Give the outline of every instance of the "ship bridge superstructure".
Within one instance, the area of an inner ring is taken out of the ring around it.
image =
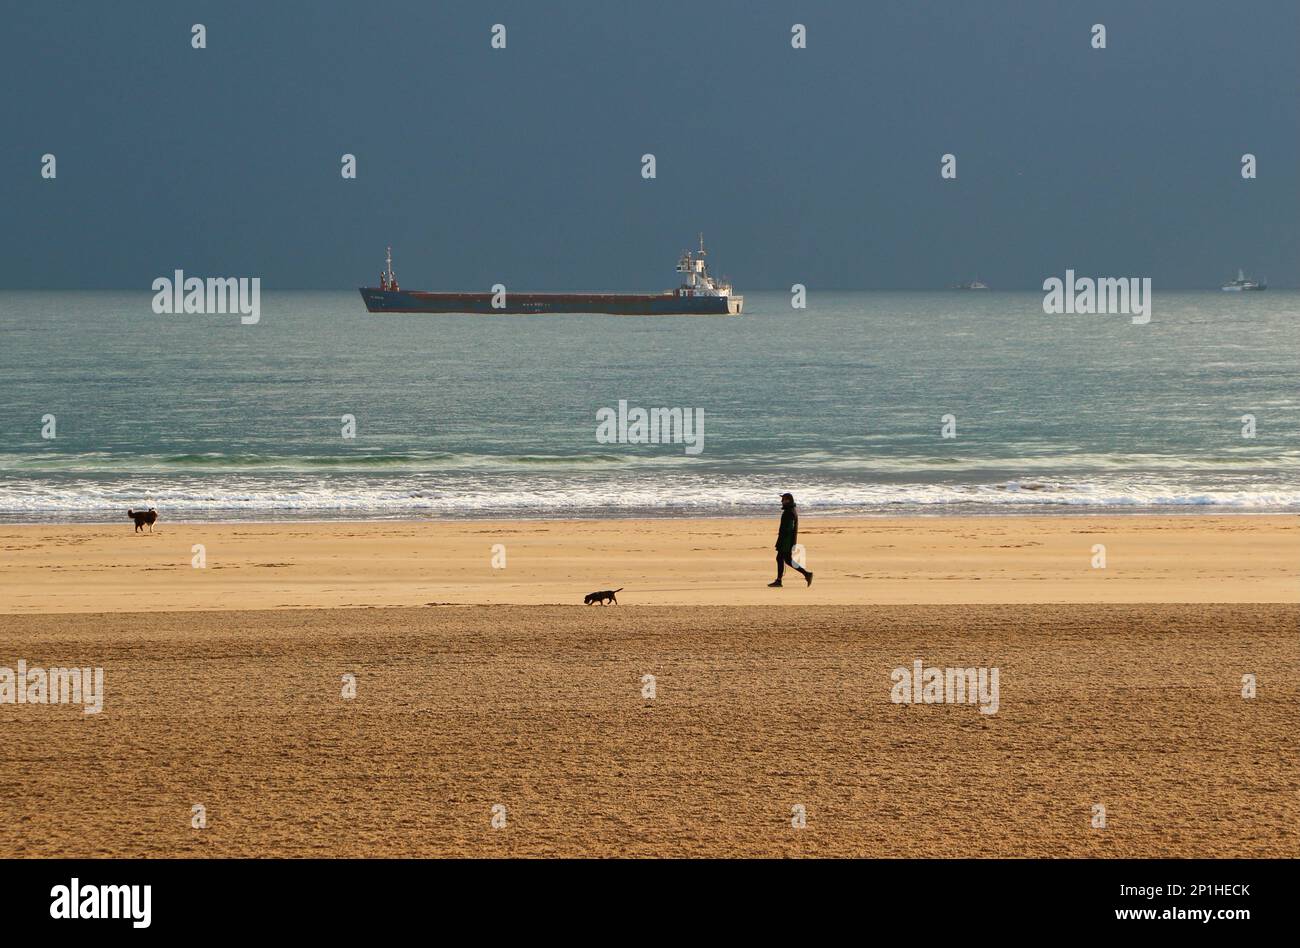
[[[733,288],[727,281],[715,279],[708,273],[703,235],[699,235],[699,251],[685,251],[677,264],[676,271],[685,274],[682,284],[677,289],[677,296],[702,296],[728,298],[732,296]]]

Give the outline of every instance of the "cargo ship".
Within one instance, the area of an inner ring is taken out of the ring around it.
[[[655,294],[517,292],[498,286],[491,292],[442,292],[401,289],[393,270],[391,247],[387,248],[386,269],[381,273],[379,287],[362,287],[359,291],[370,313],[420,313],[506,315],[571,313],[627,315],[741,315],[744,297],[735,295],[728,281],[715,279],[708,272],[702,233],[698,251],[685,251],[675,269],[684,276],[676,289]]]

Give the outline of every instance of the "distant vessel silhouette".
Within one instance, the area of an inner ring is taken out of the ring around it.
[[[975,280],[964,282],[959,284],[954,288],[966,290],[986,290],[990,288],[987,285],[976,278]]]
[[[1259,281],[1247,280],[1244,275],[1244,271],[1239,269],[1236,279],[1223,284],[1220,288],[1224,291],[1258,291],[1267,289],[1267,284],[1264,280]]]

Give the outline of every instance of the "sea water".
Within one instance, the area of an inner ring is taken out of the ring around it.
[[[789,490],[805,510],[824,514],[1300,510],[1300,293],[1154,292],[1151,323],[1137,326],[1125,315],[1046,314],[1036,292],[834,292],[810,290],[806,309],[792,309],[790,293],[746,292],[743,317],[696,317],[368,315],[357,292],[264,291],[259,322],[244,326],[237,315],[156,314],[148,292],[0,292],[0,522],[122,520],[128,507],[156,507],[167,520],[229,519],[713,515],[770,513]],[[676,409],[703,424],[699,451],[672,440],[598,437],[599,423],[620,406]]]

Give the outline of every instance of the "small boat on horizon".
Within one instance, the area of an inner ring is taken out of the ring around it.
[[[985,290],[989,289],[989,286],[977,279],[965,282],[964,282],[957,285],[953,288],[965,290]]]
[[[1239,268],[1236,279],[1223,284],[1220,290],[1233,292],[1238,291],[1261,291],[1267,289],[1267,284],[1265,280],[1255,281],[1246,279],[1243,270]]]

